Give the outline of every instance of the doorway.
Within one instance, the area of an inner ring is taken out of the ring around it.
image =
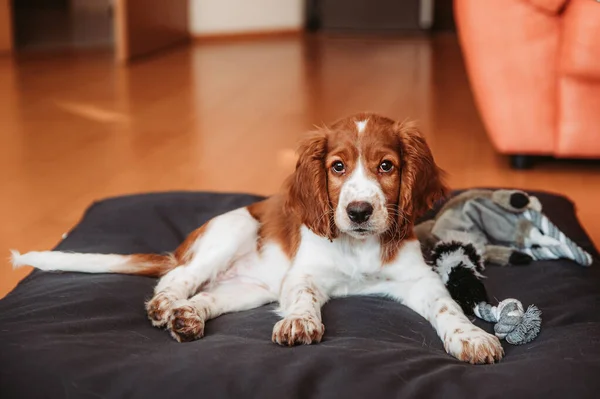
[[[104,48],[113,50],[115,61],[122,63],[189,41],[188,17],[190,5],[188,0],[0,0],[0,55],[35,50],[57,51],[68,49]]]
[[[13,2],[14,40],[14,44],[16,52],[52,51],[76,49],[112,49],[114,45],[114,24],[112,0],[19,0]]]

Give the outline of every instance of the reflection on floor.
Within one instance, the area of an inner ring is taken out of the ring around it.
[[[563,192],[577,203],[579,217],[596,242],[600,242],[600,164],[590,163],[547,162],[526,173],[510,170],[507,159],[496,154],[487,138],[473,102],[457,42],[453,35],[428,38],[392,39],[293,38],[199,45],[180,48],[125,68],[114,67],[111,53],[48,57],[25,57],[16,63],[0,58],[0,188],[0,253],[14,247],[22,251],[51,248],[76,223],[89,203],[100,198],[128,193],[167,190],[214,190],[269,194],[275,192],[294,165],[293,149],[299,136],[314,125],[358,111],[372,110],[396,118],[415,118],[427,136],[439,164],[449,172],[449,183],[456,188],[479,186],[507,186]],[[0,263],[0,295],[6,293],[27,271],[13,272],[7,262]]]

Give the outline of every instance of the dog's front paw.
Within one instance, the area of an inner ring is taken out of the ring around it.
[[[179,342],[189,342],[203,337],[204,333],[204,321],[196,308],[189,304],[177,304],[173,309],[167,327],[172,337]]]
[[[321,321],[314,317],[288,316],[281,320],[274,326],[272,338],[273,342],[282,345],[292,346],[298,344],[310,344],[320,342],[324,333],[325,328]]]
[[[444,340],[444,346],[447,352],[461,361],[468,362],[472,364],[490,364],[500,360],[503,356],[504,352],[500,342],[496,336],[489,334],[477,327],[473,326],[469,326],[464,330],[458,327],[454,332],[447,335]]]
[[[157,327],[163,327],[167,324],[172,313],[172,309],[176,299],[172,296],[168,294],[163,292],[159,292],[150,300],[146,304],[146,309],[148,317],[152,322],[153,325]]]

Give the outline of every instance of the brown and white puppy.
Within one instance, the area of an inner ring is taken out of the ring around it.
[[[166,327],[177,341],[189,341],[202,337],[205,322],[222,314],[255,308],[271,302],[279,302],[282,319],[274,326],[272,340],[281,345],[309,344],[321,341],[325,329],[321,319],[321,307],[329,298],[353,295],[380,295],[395,299],[418,313],[430,322],[442,340],[446,351],[460,360],[473,363],[491,363],[503,357],[503,350],[498,339],[473,325],[450,296],[438,275],[424,262],[419,244],[413,233],[413,222],[446,192],[441,174],[423,137],[413,125],[401,123],[373,114],[361,114],[348,117],[308,135],[301,144],[296,169],[285,184],[282,192],[263,201],[216,217],[192,233],[172,255],[127,255],[79,254],[50,251],[13,254],[13,265],[30,265],[40,269],[102,273],[107,272],[162,276],[156,287],[154,296],[147,304],[148,316],[156,327]]]

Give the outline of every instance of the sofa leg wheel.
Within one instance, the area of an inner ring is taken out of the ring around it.
[[[510,158],[511,167],[514,169],[521,170],[529,169],[533,167],[533,159],[531,156],[523,155],[512,155]]]

